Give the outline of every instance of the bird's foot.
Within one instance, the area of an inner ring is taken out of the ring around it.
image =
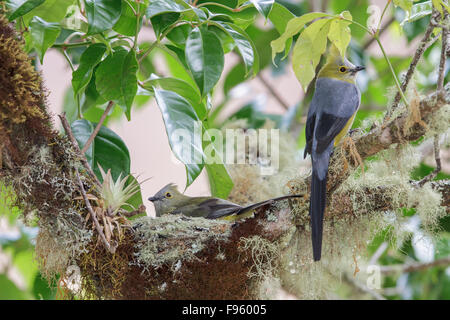
[[[364,131],[360,128],[353,128],[355,129],[350,129],[348,133],[349,135],[349,137],[353,137],[357,134],[362,134],[363,132]]]
[[[358,165],[361,167],[363,174],[364,172],[364,164],[362,158],[359,154],[353,139],[350,137],[345,137],[342,144],[343,150],[347,150],[350,155],[352,159],[353,165]],[[347,164],[346,156],[344,156],[345,161]]]

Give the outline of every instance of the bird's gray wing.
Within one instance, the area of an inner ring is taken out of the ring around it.
[[[238,212],[239,212],[242,207],[241,206],[220,198],[212,198],[200,204],[203,207],[207,207],[209,210],[209,214],[204,218],[213,219],[214,219],[234,214]]]
[[[186,215],[196,217],[203,217],[209,219],[214,219],[234,214],[238,212],[242,207],[238,205],[223,199],[217,198],[205,197],[204,201],[193,204],[188,204],[177,209],[172,213],[176,214],[180,213]]]
[[[316,119],[316,107],[315,100],[314,98],[311,102],[308,112],[306,125],[305,129],[306,145],[304,153],[304,158],[305,158],[307,154],[311,154],[312,145],[313,139],[314,128]]]
[[[314,100],[317,108],[316,115],[317,118],[315,123],[314,138],[316,140],[315,153],[321,153],[325,151],[335,138],[344,128],[349,120],[358,109],[360,101],[360,94],[355,84],[331,79],[322,79],[320,86]]]
[[[315,136],[317,143],[315,150],[318,153],[323,153],[332,142],[337,135],[342,131],[347,123],[351,117],[341,117],[331,114],[323,113],[318,124],[315,132]]]

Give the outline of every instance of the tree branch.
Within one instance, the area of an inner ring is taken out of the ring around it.
[[[58,115],[60,119],[64,129],[71,142],[72,146],[77,154],[78,154],[83,165],[86,170],[93,181],[99,186],[101,186],[101,184],[89,164],[85,156],[85,153],[80,150],[78,143],[75,138],[71,129],[70,125],[67,120],[65,113]]]
[[[377,292],[369,288],[363,284],[357,281],[350,276],[346,273],[344,273],[344,277],[343,277],[346,282],[355,288],[363,293],[369,294],[372,297],[376,300],[385,300],[387,299]]]
[[[421,187],[426,183],[434,179],[441,170],[440,148],[439,145],[439,135],[435,135],[434,138],[434,153],[436,165],[436,167],[432,172],[417,183],[418,186]]]
[[[383,26],[380,30],[378,34],[379,37],[387,30],[392,23],[396,20],[394,16],[392,16]],[[365,50],[372,45],[375,41],[375,37],[371,36],[362,46],[363,50]]]
[[[257,77],[262,83],[269,91],[272,95],[285,110],[289,110],[289,106],[283,99],[276,91],[272,86],[271,84],[267,82],[261,73],[259,73],[258,72]]]
[[[98,221],[96,214],[91,205],[88,198],[82,182],[79,175],[78,171],[77,170],[75,171],[80,191],[86,205],[86,207],[90,214],[93,220],[99,236],[105,247],[111,254],[114,254],[116,249],[115,247],[110,245],[106,238]]]
[[[439,266],[446,266],[450,265],[450,256],[443,258],[431,262],[425,263],[416,263],[396,265],[384,266],[380,266],[380,271],[385,274],[400,273],[406,273],[425,270],[426,269]]]
[[[414,55],[411,63],[406,74],[401,86],[402,91],[405,92],[411,79],[413,75],[417,65],[421,58],[426,48],[430,38],[435,26],[431,21],[428,27],[423,38],[420,43]],[[397,92],[394,99],[393,103],[390,109],[385,113],[384,121],[387,121],[391,116],[396,108],[397,108],[401,98],[400,92]]]
[[[113,101],[109,101],[109,103],[107,107],[101,117],[98,123],[90,137],[88,139],[86,143],[81,151],[82,154],[86,154],[85,153],[95,138],[99,131],[106,117],[109,113],[111,109],[114,105],[114,103]]]
[[[445,67],[445,65],[447,57],[446,53],[447,51],[447,46],[448,30],[447,28],[443,28],[442,33],[442,37],[441,54],[439,67],[437,85],[438,96],[441,100],[442,99],[445,93],[443,89],[444,89]],[[446,12],[444,16],[447,16]]]

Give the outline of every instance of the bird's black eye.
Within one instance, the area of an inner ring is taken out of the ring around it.
[[[341,66],[339,69],[339,71],[343,73],[347,71],[347,68],[345,66]]]
[[[173,195],[169,192],[168,191],[165,195],[166,198],[171,198],[172,196]]]

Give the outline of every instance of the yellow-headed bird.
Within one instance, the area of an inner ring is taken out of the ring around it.
[[[323,223],[323,219],[326,201],[326,190],[329,161],[333,148],[345,136],[353,121],[360,104],[361,94],[355,83],[357,73],[365,68],[361,66],[356,66],[341,56],[337,48],[332,44],[325,65],[320,69],[316,82],[314,95],[308,113],[306,127],[306,147],[304,155],[310,154],[312,159],[312,171],[310,205],[309,212],[311,221],[313,253],[313,257],[316,262],[321,258]]]

